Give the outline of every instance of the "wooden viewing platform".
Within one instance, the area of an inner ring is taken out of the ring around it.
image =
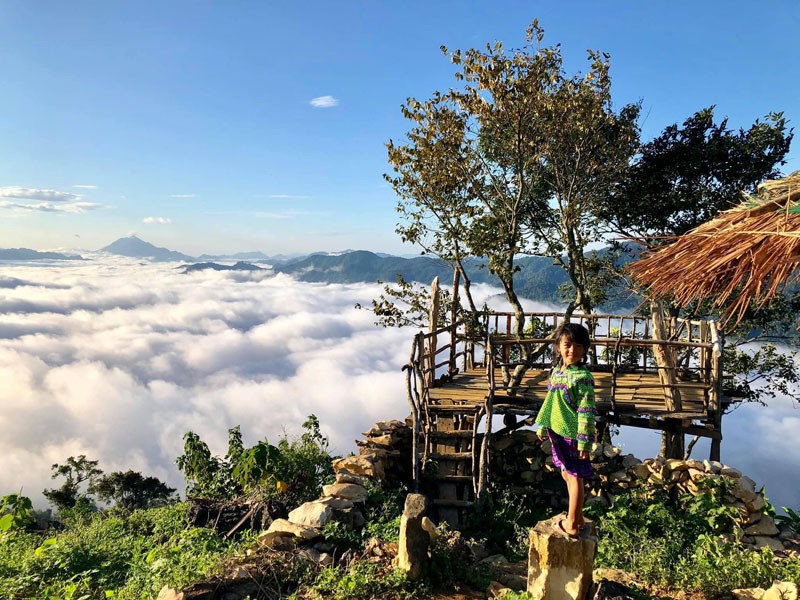
[[[503,432],[531,425],[545,397],[553,355],[551,334],[566,317],[560,313],[525,313],[524,337],[512,336],[513,314],[488,312],[474,334],[462,322],[415,336],[407,372],[407,390],[415,428],[413,472],[416,484],[426,488],[443,518],[457,523],[459,511],[481,495],[491,475],[488,469],[496,416],[503,416]],[[722,339],[714,321],[649,318],[639,315],[573,315],[570,320],[585,325],[593,335],[588,364],[595,378],[599,427],[612,424],[667,431],[672,437],[687,434],[711,439],[711,458],[719,460],[722,410],[729,399],[722,398]],[[523,364],[528,365],[516,382],[512,376]]]

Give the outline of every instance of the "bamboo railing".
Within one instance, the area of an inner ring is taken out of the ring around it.
[[[459,373],[459,358],[464,371],[481,366],[486,369],[486,393],[483,405],[478,410],[473,428],[473,487],[477,498],[487,486],[492,421],[497,393],[506,390],[496,379],[496,372],[521,366],[522,346],[539,358],[527,367],[545,370],[552,367],[552,351],[534,352],[552,344],[552,332],[565,320],[565,314],[556,312],[533,312],[524,314],[525,324],[532,333],[522,338],[513,335],[514,313],[495,312],[485,314],[480,332],[469,335],[462,321],[426,333],[420,332],[414,336],[410,360],[405,367],[407,379],[407,395],[414,424],[413,473],[415,482],[419,481],[421,464],[427,460],[427,442],[419,449],[420,436],[426,440],[431,422],[429,411],[430,390],[446,384]],[[682,389],[702,392],[704,410],[713,427],[713,436],[702,426],[685,426],[684,432],[712,437],[712,457],[719,454],[722,407],[721,400],[723,338],[716,322],[711,320],[666,319],[662,333],[665,339],[652,339],[653,331],[651,318],[637,315],[571,315],[570,321],[585,325],[593,336],[589,359],[591,369],[611,373],[611,412],[617,414],[617,393],[634,388],[660,390],[672,397],[680,396]],[[656,383],[627,383],[620,375],[624,373],[660,374],[669,372]],[[659,428],[646,419],[618,418],[618,422],[642,427]],[[665,365],[656,361],[656,349],[670,354],[674,361]],[[478,449],[479,424],[485,422],[483,438]],[[681,413],[665,401],[665,408],[680,417]]]

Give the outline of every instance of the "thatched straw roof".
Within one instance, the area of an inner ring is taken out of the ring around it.
[[[635,279],[647,286],[655,296],[672,296],[678,304],[685,305],[692,301],[711,299],[713,306],[718,308],[733,300],[723,314],[726,321],[735,317],[737,324],[752,301],[760,306],[782,291],[787,282],[800,278],[797,268],[800,264],[800,170],[785,178],[767,182],[759,186],[757,196],[747,196],[739,206],[721,213],[717,217],[677,238],[675,242],[629,265],[628,269]]]

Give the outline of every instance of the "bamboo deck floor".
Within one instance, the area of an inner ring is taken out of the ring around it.
[[[616,408],[613,412],[617,415],[697,420],[705,420],[708,416],[704,403],[704,385],[698,382],[680,382],[682,405],[681,413],[666,411],[660,381],[657,373],[626,373],[617,375]],[[451,381],[429,390],[430,404],[441,406],[454,405],[476,405],[484,403],[488,390],[488,384],[485,369],[476,369],[455,375]],[[515,397],[510,398],[501,390],[496,390],[493,405],[495,413],[537,414],[547,392],[548,371],[531,369],[527,372]],[[607,372],[595,372],[597,409],[601,416],[613,411],[611,400],[612,384],[612,374]],[[502,377],[498,369],[495,380],[502,383]]]

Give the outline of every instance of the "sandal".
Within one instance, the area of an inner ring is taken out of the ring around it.
[[[571,539],[579,539],[580,530],[576,530],[575,534],[567,531],[564,524],[567,518],[561,518],[557,522],[558,529]]]

